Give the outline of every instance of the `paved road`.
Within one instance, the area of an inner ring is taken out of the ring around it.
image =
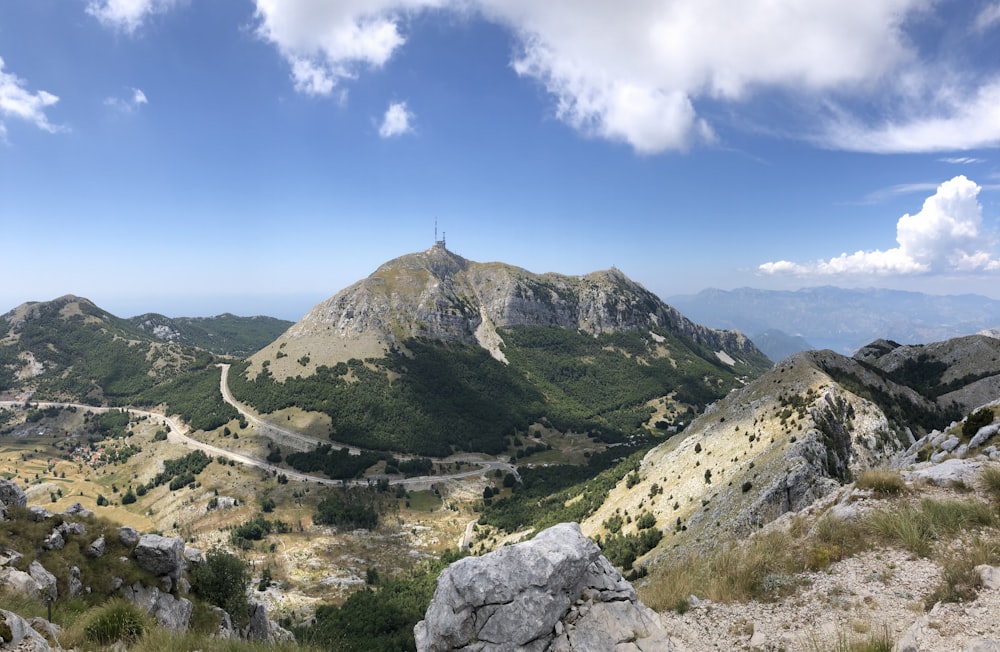
[[[143,416],[168,426],[168,441],[196,450],[200,450],[213,457],[221,456],[247,466],[285,475],[290,479],[333,486],[367,486],[375,483],[378,478],[369,478],[354,480],[337,480],[326,477],[304,473],[274,465],[266,461],[241,452],[219,447],[194,439],[188,435],[189,428],[171,417],[155,412],[129,407],[118,408],[98,407],[80,404],[44,401],[28,401],[40,408],[52,407],[63,408],[71,407],[98,414],[121,409],[138,416]],[[442,459],[432,458],[434,462],[445,463],[461,462],[478,464],[479,468],[455,473],[404,478],[393,476],[385,476],[390,485],[425,485],[446,480],[468,477],[492,472],[497,469],[506,472],[516,472],[516,467],[506,462],[465,454]],[[232,405],[266,437],[276,432],[281,437],[307,444],[309,451],[320,443],[329,443],[335,446],[348,448],[352,454],[360,454],[362,449],[335,442],[325,442],[306,435],[275,426],[262,420],[233,399],[227,384],[229,365],[219,365],[222,369],[220,389],[225,400]],[[0,401],[0,407],[10,408],[24,406],[24,401]]]

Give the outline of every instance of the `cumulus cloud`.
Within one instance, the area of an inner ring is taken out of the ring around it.
[[[51,123],[45,113],[46,109],[56,104],[60,98],[44,90],[33,92],[26,89],[24,80],[11,73],[4,72],[4,61],[0,57],[0,140],[5,139],[6,129],[2,119],[13,118],[22,120],[32,123],[38,128],[51,133],[59,131],[63,128]]]
[[[385,113],[381,124],[379,128],[379,136],[382,138],[387,138],[404,135],[413,131],[412,122],[414,118],[414,114],[407,109],[406,102],[396,102],[390,104]]]
[[[136,88],[132,88],[129,96],[124,98],[120,97],[110,97],[106,99],[103,104],[123,113],[130,113],[136,110],[143,105],[148,104],[148,100],[144,92],[140,89]]]
[[[950,74],[927,64],[934,55],[920,52],[908,30],[937,7],[928,0],[813,0],[807,3],[769,0],[634,0],[625,4],[596,0],[389,0],[256,0],[257,34],[275,46],[289,64],[295,89],[306,94],[324,95],[368,69],[384,66],[405,45],[407,20],[417,13],[432,10],[477,14],[506,27],[516,38],[510,66],[521,76],[539,82],[552,97],[555,116],[585,135],[626,143],[641,154],[677,150],[718,138],[711,111],[736,113],[757,95],[773,93],[829,110],[803,112],[797,135],[836,149],[875,151],[913,151],[956,150],[1000,144],[1000,118],[994,108],[1000,98],[1000,79],[995,68],[978,76]],[[968,31],[991,25],[1000,4],[995,2],[984,9]]]
[[[89,0],[86,9],[87,13],[92,14],[103,26],[129,34],[133,33],[141,27],[147,16],[156,13],[162,13],[170,9],[177,4],[180,0]]]
[[[330,95],[341,81],[354,78],[362,69],[382,67],[405,41],[399,27],[403,13],[437,5],[433,0],[347,0],[339,3],[326,0],[256,0],[257,35],[273,44],[290,64],[292,77],[296,90],[311,95]]]
[[[901,275],[940,272],[1000,271],[1000,262],[992,253],[995,244],[991,235],[982,229],[982,208],[977,198],[981,188],[974,182],[961,175],[941,184],[933,195],[925,200],[920,211],[913,215],[905,214],[897,221],[897,247],[886,250],[858,251],[852,254],[844,253],[828,260],[802,264],[783,260],[761,264],[758,269],[765,274],[787,274],[803,276],[860,275]]]

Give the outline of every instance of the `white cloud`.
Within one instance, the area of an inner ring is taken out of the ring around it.
[[[862,275],[899,275],[940,272],[1000,271],[1000,262],[992,253],[995,243],[992,237],[982,229],[982,208],[977,198],[981,188],[974,182],[961,175],[941,184],[933,195],[925,200],[920,211],[914,215],[904,214],[897,222],[897,247],[886,250],[858,251],[852,254],[843,253],[839,256],[825,261],[803,264],[783,260],[761,264],[758,269],[765,274],[789,274],[801,276]]]
[[[13,74],[4,71],[4,61],[0,57],[0,140],[5,140],[7,130],[2,120],[6,118],[15,118],[30,122],[40,129],[52,133],[62,130],[63,128],[50,122],[45,113],[46,109],[56,104],[60,98],[42,89],[32,93],[25,88],[25,81]]]
[[[143,105],[148,104],[148,100],[144,92],[140,89],[132,87],[130,96],[126,98],[112,97],[105,99],[104,104],[113,108],[123,113],[130,113],[136,110]]]
[[[945,157],[938,160],[951,164],[973,164],[985,162],[984,159],[973,157]]]
[[[313,95],[330,95],[341,80],[354,78],[365,67],[377,68],[383,66],[405,41],[398,24],[403,13],[437,5],[434,0],[347,0],[339,3],[326,0],[256,0],[257,33],[260,37],[276,46],[292,68],[292,77],[297,91]]]
[[[179,0],[89,0],[86,9],[87,13],[92,14],[103,26],[132,34],[141,27],[147,16],[156,13],[162,13],[167,11],[177,4]]]
[[[984,61],[987,72],[960,74],[932,62],[949,56],[920,52],[910,28],[946,23],[943,16],[920,22],[941,6],[931,0],[742,0],[631,0],[627,3],[580,0],[256,0],[257,33],[276,48],[289,63],[296,90],[309,95],[331,95],[339,84],[369,69],[384,66],[405,45],[406,20],[414,14],[431,9],[478,14],[511,30],[517,42],[511,65],[519,75],[538,81],[553,98],[555,116],[585,135],[627,143],[640,154],[676,150],[717,139],[708,109],[737,115],[757,96],[770,93],[811,108],[793,116],[792,110],[770,129],[797,130],[793,135],[839,149],[887,152],[959,150],[1000,145],[1000,114],[993,109],[1000,101],[1000,77],[994,64]],[[991,24],[996,1],[980,13],[977,24]]]
[[[975,28],[980,31],[985,31],[1000,23],[1000,2],[994,2],[985,6],[977,16],[975,22]]]
[[[402,135],[413,132],[412,122],[414,118],[414,114],[407,109],[406,102],[396,102],[390,104],[383,117],[383,120],[379,128],[379,136],[383,138],[388,138]]]
[[[835,123],[820,140],[830,147],[855,151],[879,153],[904,153],[964,150],[1000,146],[1000,76],[986,84],[969,89],[956,88],[943,79],[928,98],[926,89],[915,89],[913,94],[923,96],[911,98],[907,105],[907,115],[894,122],[871,126],[852,117]],[[928,85],[935,80],[927,79]]]

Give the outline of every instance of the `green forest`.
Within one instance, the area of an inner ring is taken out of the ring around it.
[[[547,423],[562,431],[584,433],[611,444],[636,434],[646,434],[644,426],[653,412],[645,402],[674,391],[677,399],[697,410],[739,385],[730,369],[700,357],[681,341],[664,336],[659,344],[646,334],[607,334],[596,337],[557,327],[521,327],[502,331],[509,366],[497,361],[479,346],[408,339],[403,348],[381,359],[355,360],[332,367],[320,366],[313,375],[276,381],[267,368],[252,381],[247,378],[248,363],[233,366],[229,385],[235,396],[264,414],[291,407],[328,414],[332,421],[332,440],[379,450],[392,450],[443,457],[455,451],[505,452],[510,436],[524,433],[533,422]],[[670,348],[670,359],[657,354],[664,345]]]

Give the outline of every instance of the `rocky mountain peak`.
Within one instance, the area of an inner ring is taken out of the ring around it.
[[[280,339],[253,357],[254,365],[267,361],[276,378],[301,374],[304,366],[330,365],[353,358],[379,357],[413,337],[478,344],[503,361],[503,341],[496,329],[524,326],[554,326],[596,335],[611,332],[647,332],[660,328],[734,359],[761,355],[743,335],[699,327],[616,268],[576,277],[554,273],[537,274],[500,262],[481,263],[468,260],[438,244],[426,251],[405,255],[381,265],[374,273],[314,307]]]

